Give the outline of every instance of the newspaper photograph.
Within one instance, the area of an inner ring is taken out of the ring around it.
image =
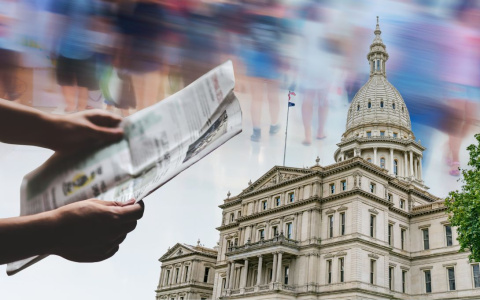
[[[228,61],[207,73],[185,88],[173,95],[124,119],[120,125],[124,130],[124,138],[119,142],[86,154],[64,157],[54,155],[41,166],[24,177],[21,188],[21,215],[30,215],[54,209],[78,201],[93,198],[109,201],[125,202],[131,199],[141,200],[184,170],[242,131],[242,114],[239,102],[233,91],[235,82],[232,62]],[[8,264],[7,272],[10,276],[45,257],[38,256]]]

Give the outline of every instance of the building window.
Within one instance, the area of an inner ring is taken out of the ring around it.
[[[389,289],[392,290],[394,289],[394,267],[391,267],[390,265],[389,270],[389,274],[388,272],[389,278]]]
[[[274,237],[278,236],[278,227],[277,226],[273,226],[272,228],[273,236]]]
[[[371,193],[375,193],[375,191],[376,185],[374,183],[370,183],[370,191]]]
[[[404,199],[400,199],[400,207],[401,209],[405,209],[405,200]]]
[[[407,271],[406,270],[402,270],[402,292],[405,293],[406,293],[406,275]]]
[[[269,282],[272,282],[273,276],[273,269],[270,268],[268,271],[269,277]]]
[[[388,224],[388,244],[391,245],[393,244],[393,224]]]
[[[398,137],[398,133],[394,132],[393,135],[394,138],[397,138]]]
[[[371,108],[371,102],[369,100],[368,104],[368,108]]]
[[[357,111],[361,110],[360,109],[360,105],[357,105]]]
[[[390,203],[393,199],[393,195],[392,194],[388,194],[387,197],[388,201],[390,201]]]
[[[473,276],[474,282],[474,286],[475,288],[479,288],[480,286],[480,269],[479,264],[476,264],[472,265]]]
[[[452,291],[456,290],[455,281],[455,274],[454,267],[449,267],[448,266],[447,271],[449,286],[449,290]]]
[[[341,212],[343,213],[340,213],[340,235],[345,235],[345,222],[346,220],[345,216],[345,212]]]
[[[334,217],[335,216],[331,215],[329,217],[328,215],[329,229],[329,238],[332,238],[333,236],[333,227]]]
[[[385,136],[385,131],[380,131],[380,136],[383,137]]]
[[[385,159],[386,158],[382,157],[380,159],[380,166],[381,168],[385,168]]]
[[[189,266],[185,266],[185,273],[184,282],[187,282],[188,280],[188,278]]]
[[[232,212],[230,215],[230,222],[233,222],[234,220],[234,215]]]
[[[424,228],[426,229],[422,229],[423,240],[424,250],[428,250],[429,248],[429,232],[428,228]]]
[[[430,270],[426,270],[424,271],[425,283],[425,291],[426,293],[430,293],[432,292],[431,279],[431,272]]]
[[[168,285],[169,284],[170,270],[167,270],[166,273],[166,278],[165,285]]]
[[[292,239],[293,237],[293,227],[292,223],[287,223],[286,225],[287,237],[288,239]]]
[[[370,284],[375,284],[375,270],[376,262],[375,260],[371,260],[370,263]]]
[[[281,203],[280,196],[277,196],[275,199],[276,206],[280,206]]]
[[[339,282],[344,282],[344,258],[339,258],[339,273],[340,277],[339,278]]]
[[[380,107],[383,108],[384,107],[384,103],[382,100],[380,103]]]
[[[405,245],[406,235],[406,231],[405,229],[401,229],[401,249],[404,250],[405,250]]]
[[[264,229],[260,229],[259,232],[259,239],[262,240],[265,238],[265,234],[264,236],[265,232]]]
[[[241,216],[241,211],[238,211],[237,216],[237,218],[240,218]]]
[[[332,260],[327,260],[327,283],[330,284],[332,283]],[[478,265],[477,266],[478,268]]]
[[[392,106],[393,109],[397,108],[395,107],[395,103],[393,103]]]
[[[179,271],[181,269],[177,268],[176,267],[175,273],[176,271],[175,278],[175,283],[178,283]]]
[[[330,188],[331,194],[334,194],[335,192],[335,185],[333,182],[331,185],[330,183]]]
[[[379,71],[380,71],[380,60],[377,60],[376,63],[376,70]]]
[[[372,134],[371,131],[367,131],[366,133],[368,138],[370,138]]]
[[[203,282],[205,283],[208,282],[208,277],[210,268],[209,267],[205,267],[204,276]]]
[[[284,271],[284,284],[288,285],[289,281],[289,266],[285,266]]]
[[[374,215],[370,215],[370,235],[371,237],[375,237],[376,221],[376,216]]]
[[[238,238],[235,238],[234,241],[234,246],[238,246]]]
[[[184,297],[180,297],[180,300],[184,300]]]
[[[446,225],[445,228],[446,238],[446,242],[447,246],[451,246],[453,245],[452,230],[451,226],[450,225]]]
[[[372,163],[372,159],[371,158],[367,158],[367,162]]]
[[[395,175],[398,175],[398,160],[395,159],[393,162],[393,171]]]
[[[288,198],[290,203],[293,203],[294,201],[294,193],[292,192],[288,194]]]
[[[347,183],[346,180],[342,180],[344,181],[341,181],[341,185],[342,191],[346,191],[347,187]]]
[[[267,205],[267,201],[265,200],[266,201],[262,201],[262,209],[265,210],[266,210],[268,206]]]

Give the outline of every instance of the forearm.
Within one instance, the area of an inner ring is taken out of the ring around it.
[[[0,99],[0,142],[15,144],[31,145],[50,148],[47,142],[47,136],[55,135],[54,131],[55,127],[56,117],[48,114],[36,109],[5,100]]]
[[[1,243],[0,250],[0,264],[3,264],[23,259],[37,255],[50,254],[54,246],[55,238],[54,240],[55,232],[54,234],[56,220],[52,211],[29,216],[24,216],[4,219],[0,219],[0,239]]]

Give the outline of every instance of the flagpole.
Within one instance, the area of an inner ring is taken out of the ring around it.
[[[284,152],[283,162],[283,166],[285,166],[286,151],[287,139],[288,127],[288,123],[289,111],[290,105],[288,105],[287,112],[286,128],[285,135]]]

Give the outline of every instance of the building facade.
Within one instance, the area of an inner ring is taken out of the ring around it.
[[[212,295],[216,260],[218,254],[217,250],[204,247],[198,242],[196,246],[178,243],[167,251],[159,260],[161,263],[160,279],[156,291],[156,299],[179,300],[201,300],[212,299]]]
[[[335,164],[321,167],[318,157],[312,168],[300,168],[276,166],[235,196],[228,196],[220,206],[223,215],[222,224],[217,229],[220,235],[215,270],[212,299],[346,299],[350,300],[385,299],[480,299],[480,271],[478,263],[469,262],[467,253],[459,253],[456,229],[450,226],[443,200],[429,193],[422,176],[422,160],[424,148],[412,132],[408,110],[400,94],[387,80],[386,63],[389,57],[381,37],[381,32],[377,21],[375,36],[368,55],[370,78],[354,97],[348,112],[346,128],[334,156]]]

